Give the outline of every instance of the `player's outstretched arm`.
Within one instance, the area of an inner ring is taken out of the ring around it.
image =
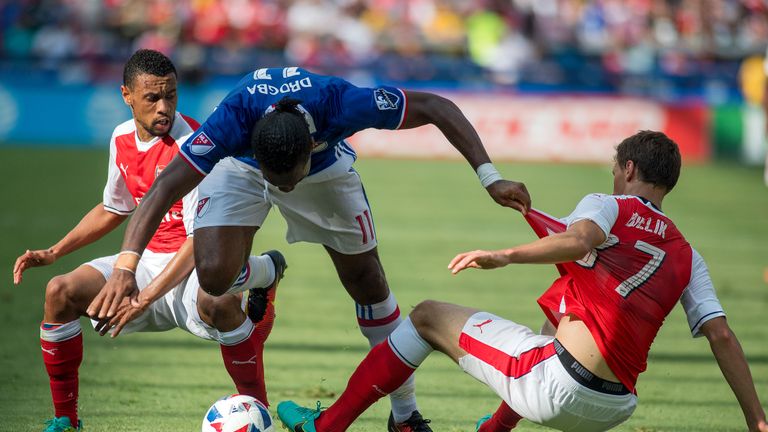
[[[483,185],[494,200],[500,205],[513,208],[525,214],[530,209],[531,200],[525,185],[519,182],[504,180],[490,164],[491,161],[475,129],[455,103],[441,96],[430,93],[406,91],[408,102],[407,116],[403,121],[402,129],[414,128],[428,124],[434,124],[444,135],[448,140],[466,159],[481,178]]]
[[[448,267],[454,275],[467,268],[490,269],[501,267],[514,263],[528,263],[549,264],[566,262],[578,260],[605,241],[607,235],[591,220],[584,219],[574,223],[564,232],[541,238],[530,243],[508,249],[493,251],[486,251],[480,250],[459,254],[449,263]]]
[[[151,188],[143,198],[137,210],[129,222],[124,238],[121,255],[115,266],[115,270],[105,286],[89,305],[87,312],[91,318],[101,320],[114,317],[117,309],[125,296],[135,297],[139,294],[135,279],[135,271],[138,264],[138,257],[143,251],[165,215],[174,203],[180,199],[200,183],[203,177],[184,160],[181,155],[177,155],[155,180]]]
[[[705,322],[701,327],[701,331],[708,340],[712,351],[718,363],[720,370],[731,388],[739,403],[750,431],[768,432],[768,425],[765,413],[760,403],[744,353],[737,338],[727,323],[726,318],[721,316]]]
[[[23,273],[27,268],[49,265],[53,263],[59,258],[98,240],[121,224],[128,217],[107,211],[102,204],[98,204],[92,210],[87,213],[73,229],[54,245],[47,249],[39,250],[28,250],[16,259],[13,270],[14,284],[22,283]]]

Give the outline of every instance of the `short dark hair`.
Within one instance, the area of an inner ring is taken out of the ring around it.
[[[175,67],[171,60],[166,56],[158,51],[147,49],[140,49],[133,54],[126,63],[124,67],[123,78],[123,84],[128,87],[132,85],[135,78],[141,74],[148,74],[160,77],[164,77],[170,73],[177,75]]]
[[[277,173],[284,173],[292,170],[300,163],[305,162],[309,156],[313,146],[313,142],[307,122],[297,106],[302,101],[286,97],[274,104],[274,109],[257,122],[252,132],[251,144],[255,159],[267,170]]]
[[[674,141],[661,132],[643,130],[623,140],[616,148],[616,161],[622,169],[630,159],[637,166],[640,180],[644,182],[651,183],[655,186],[663,186],[667,192],[671,191],[677,183],[680,174],[681,164],[681,157],[678,146]]]

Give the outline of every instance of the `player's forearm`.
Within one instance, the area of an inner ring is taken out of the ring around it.
[[[527,244],[508,249],[505,252],[509,263],[521,264],[526,263],[553,264],[574,261],[581,259],[592,250],[592,246],[583,239],[568,232],[548,236]]]
[[[416,92],[408,92],[408,116],[402,128],[412,128],[427,124],[434,124],[455,148],[461,153],[474,169],[485,163],[492,162],[476,130],[454,102],[435,94]]]
[[[737,399],[750,429],[754,431],[754,427],[760,420],[765,421],[765,413],[760,403],[744,353],[738,340],[725,322],[725,318],[719,317],[714,320],[722,320],[722,324],[717,323],[709,328],[703,327],[702,330],[709,341],[711,349],[717,361],[721,371]]]
[[[155,277],[145,289],[140,293],[139,300],[146,306],[165,295],[165,294],[178,285],[191,273],[194,268],[193,239],[189,237],[162,271],[159,275]]]
[[[119,215],[105,210],[102,204],[98,204],[82,218],[78,224],[66,235],[49,249],[57,259],[98,240],[121,224],[125,220],[127,216]]]

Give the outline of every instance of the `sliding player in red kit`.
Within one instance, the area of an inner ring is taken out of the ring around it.
[[[666,316],[679,300],[683,306],[693,337],[705,335],[721,370],[738,401],[750,431],[768,431],[768,426],[743,351],[727,323],[704,262],[661,209],[662,200],[678,181],[681,163],[678,146],[661,132],[643,131],[624,140],[617,148],[613,195],[592,194],[585,197],[570,216],[561,221],[531,209],[525,218],[541,238],[528,244],[497,251],[473,251],[457,255],[448,265],[454,274],[468,268],[491,269],[514,263],[556,263],[562,275],[538,300],[557,333],[542,336],[519,324],[476,309],[433,301],[421,302],[386,341],[376,346],[357,368],[339,399],[325,411],[303,408],[288,400],[277,405],[279,418],[294,432],[342,432],[376,400],[399,386],[435,348],[451,357],[463,370],[494,390],[503,400],[495,413],[478,421],[478,432],[508,432],[523,418],[562,431],[601,431],[611,429],[631,417],[638,400],[635,388],[638,375],[645,370],[648,351]]]

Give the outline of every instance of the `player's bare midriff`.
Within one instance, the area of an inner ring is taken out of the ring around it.
[[[591,372],[602,379],[614,382],[619,382],[619,380],[608,366],[588,328],[580,319],[572,314],[567,314],[560,320],[556,334],[556,337],[569,353],[583,366]]]

